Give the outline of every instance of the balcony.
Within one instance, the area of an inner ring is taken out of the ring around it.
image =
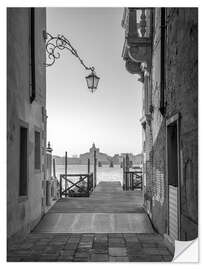
[[[141,75],[139,80],[143,82],[144,76],[145,71],[149,72],[151,65],[151,55],[152,33],[152,17],[153,13],[151,8],[125,8],[122,21],[122,26],[125,30],[125,40],[123,48],[122,56],[126,63],[126,69],[131,73]]]

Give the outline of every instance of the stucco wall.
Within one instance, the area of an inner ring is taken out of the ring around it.
[[[7,15],[7,106],[7,195],[7,229],[8,237],[19,231],[29,230],[31,225],[40,218],[42,209],[41,207],[42,201],[42,180],[44,180],[44,148],[46,141],[46,131],[44,118],[42,114],[42,109],[46,104],[46,73],[44,64],[45,62],[45,43],[41,32],[46,29],[46,10],[43,8],[35,9],[35,36],[36,56],[35,60],[36,70],[36,99],[30,104],[30,39],[30,10],[27,8],[8,8]],[[28,194],[27,199],[22,200],[19,196],[19,144],[20,124],[22,121],[28,124],[28,166],[29,170],[28,181]],[[42,167],[40,171],[34,170],[34,132],[36,128],[40,130],[41,134],[41,153]]]

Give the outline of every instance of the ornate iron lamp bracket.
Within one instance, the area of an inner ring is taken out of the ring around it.
[[[66,49],[72,53],[80,62],[85,69],[86,70],[91,70],[92,72],[96,69],[92,66],[93,67],[88,67],[80,57],[78,54],[77,50],[72,46],[70,42],[64,35],[58,34],[57,36],[53,36],[45,31],[43,32],[43,36],[46,41],[46,50],[47,58],[49,61],[49,63],[44,64],[48,67],[51,66],[55,63],[56,59],[59,59],[60,57],[60,51]]]

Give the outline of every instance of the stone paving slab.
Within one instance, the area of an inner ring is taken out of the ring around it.
[[[123,191],[120,182],[100,182],[89,197],[81,198],[74,198],[74,197],[62,199],[56,202],[54,206],[47,213],[36,228],[34,232],[41,233],[154,233],[148,217],[144,211],[143,206],[143,196],[142,191]]]
[[[144,213],[86,213],[48,213],[42,220],[38,226],[36,227],[35,232],[40,233],[153,233],[153,229],[150,222],[148,216]]]
[[[143,204],[143,195],[142,191],[138,190],[132,191],[123,191],[120,182],[100,182],[96,187],[89,197],[85,197],[74,198],[74,197],[59,199],[49,211],[49,213],[109,213],[144,213]]]
[[[45,234],[30,233],[26,238],[19,242],[9,240],[7,254],[7,262],[20,262],[24,261],[31,262],[59,262],[57,261],[66,262],[158,262],[169,262],[172,260],[173,256],[165,245],[161,236],[157,234],[123,234],[122,233],[116,234],[94,234],[67,234],[43,233]],[[111,241],[114,241],[114,247],[110,245]],[[150,242],[146,242],[147,237],[149,237]],[[121,248],[120,243],[124,243]]]

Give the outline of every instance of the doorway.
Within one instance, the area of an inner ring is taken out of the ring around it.
[[[174,240],[179,240],[180,210],[180,205],[179,200],[180,202],[179,187],[180,189],[179,182],[180,177],[179,158],[179,115],[177,114],[169,119],[166,124],[167,132],[167,167],[168,189],[168,233],[170,237]]]

